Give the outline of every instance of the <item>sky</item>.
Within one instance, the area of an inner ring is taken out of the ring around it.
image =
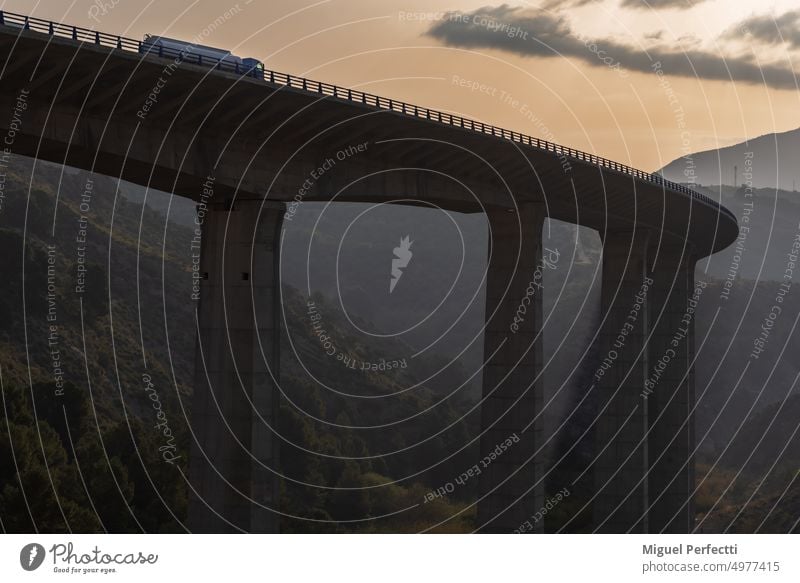
[[[543,0],[539,2],[507,2],[443,0],[0,0],[0,9],[137,38],[147,33],[192,40],[260,59],[271,69],[334,83],[469,117],[601,155],[651,172],[684,154],[725,146],[768,133],[800,128],[800,80],[795,79],[795,62],[800,56],[800,4],[795,0]]]

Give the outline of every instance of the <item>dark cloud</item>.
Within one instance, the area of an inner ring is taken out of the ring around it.
[[[753,16],[745,20],[735,27],[731,28],[726,34],[726,38],[735,38],[748,37],[767,44],[779,44],[786,42],[794,48],[800,48],[800,10],[786,12],[778,17],[772,16]]]
[[[684,10],[709,0],[621,0],[620,5],[625,8],[642,9],[675,9]],[[591,4],[596,4],[604,2],[606,0],[548,0],[541,5],[543,9],[550,10],[561,10],[579,7]]]
[[[551,0],[542,6],[548,10],[552,10],[570,8],[579,7],[594,3],[602,2],[604,0]]]
[[[512,8],[505,4],[497,7],[485,7],[469,13],[453,12],[434,24],[428,31],[429,35],[453,46],[493,48],[528,56],[550,56],[555,52],[573,52],[575,45],[575,39],[567,21],[562,16],[543,13],[529,15],[518,8]]]
[[[678,51],[662,45],[644,50],[610,40],[580,38],[572,29],[562,15],[527,10],[503,4],[495,7],[487,6],[468,13],[453,12],[431,26],[427,33],[447,45],[468,48],[496,49],[526,57],[556,57],[560,55],[580,59],[590,66],[605,67],[611,61],[618,63],[622,69],[639,72],[652,72],[655,63],[659,61],[664,74],[713,80],[727,80],[755,84],[761,84],[780,89],[797,89],[797,81],[791,69],[773,64],[757,65],[748,54],[726,58],[718,54],[698,49]],[[598,57],[597,51],[603,51],[605,62]]]
[[[652,9],[687,9],[691,8],[695,5],[707,1],[705,0],[622,0],[621,6],[629,8]]]

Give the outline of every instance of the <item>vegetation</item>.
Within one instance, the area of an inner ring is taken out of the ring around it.
[[[87,174],[23,160],[8,174],[0,223],[0,273],[5,274],[0,302],[0,385],[4,412],[0,420],[0,527],[7,532],[185,532],[195,334],[194,304],[187,300],[191,291],[190,229],[186,220],[174,220],[142,203],[142,191],[108,178],[94,177],[89,211],[81,207]],[[426,496],[475,464],[479,423],[474,382],[457,391],[469,375],[456,361],[431,380],[448,355],[434,354],[414,359],[413,365],[385,371],[354,370],[325,354],[311,325],[305,294],[288,286],[283,289],[286,326],[281,365],[283,393],[278,428],[288,443],[281,445],[281,510],[295,517],[281,519],[284,532],[363,532],[470,531],[475,528],[476,482],[471,481],[426,504]],[[697,416],[697,436],[707,435],[698,458],[698,518],[704,531],[785,532],[795,528],[800,511],[800,487],[796,481],[800,446],[793,434],[800,411],[800,401],[790,388],[798,366],[783,358],[770,378],[778,351],[754,364],[740,384],[733,365],[716,371],[697,363],[698,394],[705,390]],[[553,471],[547,479],[547,496],[584,475],[568,497],[547,515],[546,530],[591,531],[592,473],[584,473],[594,456],[589,428],[596,412],[591,398],[573,412],[590,368],[580,368],[552,404],[558,413],[548,422],[553,428],[570,415],[570,420],[546,452]],[[336,300],[317,294],[312,298],[339,350],[360,362],[377,363],[385,354],[409,355],[414,348],[392,339],[378,344],[354,335]],[[571,319],[554,318],[545,350],[559,356],[546,373],[548,386],[555,387],[579,364],[597,317],[588,307],[573,329]],[[726,310],[763,318],[775,294],[775,283],[739,280]],[[704,348],[708,362],[728,362],[747,351],[748,338],[736,335],[736,318],[716,318],[714,336]],[[589,262],[573,265],[555,309],[577,315],[594,272]],[[142,376],[149,377],[170,423],[180,457],[175,465],[165,462],[158,449],[164,444]],[[86,215],[85,290],[77,294],[79,218]],[[777,326],[771,342],[796,354],[793,336]],[[698,329],[709,329],[714,313],[699,311]],[[785,313],[800,313],[799,300],[790,295]],[[718,283],[711,279],[705,294],[719,294]],[[368,326],[369,314],[355,314],[357,323]],[[587,243],[581,255],[598,255]]]

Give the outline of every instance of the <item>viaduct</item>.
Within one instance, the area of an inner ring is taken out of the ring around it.
[[[267,70],[257,79],[229,66],[198,63],[193,55],[143,54],[138,41],[0,11],[0,136],[13,136],[10,152],[103,174],[203,202],[199,336],[193,403],[189,528],[201,532],[277,532],[276,427],[279,341],[277,255],[283,218],[309,173],[336,152],[367,143],[364,152],[339,164],[306,191],[302,200],[376,202],[403,199],[436,204],[451,211],[485,213],[490,230],[481,424],[481,455],[525,426],[541,408],[542,308],[539,294],[515,334],[508,330],[540,258],[543,219],[550,217],[598,230],[603,244],[599,381],[600,414],[596,426],[594,525],[601,532],[689,532],[693,527],[693,320],[686,318],[694,290],[695,261],[727,247],[739,235],[736,219],[726,208],[686,187],[609,160],[468,119],[372,95]],[[484,532],[511,532],[543,506],[542,465],[536,453],[542,430],[535,427],[479,477],[478,526]],[[672,358],[655,383],[650,382],[654,364],[668,352]]]

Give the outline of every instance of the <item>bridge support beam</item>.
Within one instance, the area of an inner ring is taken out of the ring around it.
[[[537,443],[541,442],[540,423],[531,424],[541,408],[542,392],[541,368],[542,358],[542,297],[541,278],[536,275],[541,263],[542,254],[541,243],[544,214],[541,205],[526,204],[519,207],[519,213],[493,210],[487,213],[490,230],[489,262],[486,289],[486,325],[484,345],[483,398],[481,413],[479,496],[476,525],[481,532],[511,533],[530,520],[543,505],[543,483],[535,485],[537,477],[542,477],[540,456],[534,457]],[[542,523],[532,524],[534,531],[541,531]]]
[[[694,375],[692,368],[694,356],[694,308],[702,292],[702,287],[695,287],[694,274],[696,259],[688,249],[669,248],[662,245],[654,259],[652,302],[650,307],[651,337],[649,348],[650,374],[646,388],[650,429],[649,452],[651,463],[649,478],[650,505],[649,518],[651,532],[686,533],[694,529],[694,506],[691,494],[694,489],[694,453],[695,443],[693,408],[695,404]]]
[[[597,530],[603,532],[689,532],[693,526],[694,507],[690,495],[694,487],[694,433],[692,409],[694,405],[694,378],[692,370],[694,343],[694,268],[696,257],[660,244],[644,231],[622,233],[607,233],[604,237],[602,307],[605,320],[599,336],[601,361],[596,376],[599,405],[596,431],[594,523]]]
[[[598,337],[600,363],[595,374],[595,389],[598,395],[598,418],[595,430],[595,455],[594,468],[596,496],[593,505],[595,529],[601,532],[647,532],[648,483],[647,479],[648,453],[646,438],[648,419],[647,401],[641,396],[648,373],[648,352],[646,348],[649,315],[647,310],[651,281],[648,271],[648,233],[644,231],[603,234],[603,243],[601,307],[603,320]]]
[[[277,448],[273,434],[278,404],[277,390],[280,334],[279,315],[278,243],[285,205],[238,199],[234,204],[210,204],[202,225],[200,299],[198,310],[198,351],[196,362],[192,420],[193,443],[189,472],[192,489],[189,506],[189,528],[196,532],[278,532],[278,515],[268,509],[277,508],[278,490],[276,474]]]

